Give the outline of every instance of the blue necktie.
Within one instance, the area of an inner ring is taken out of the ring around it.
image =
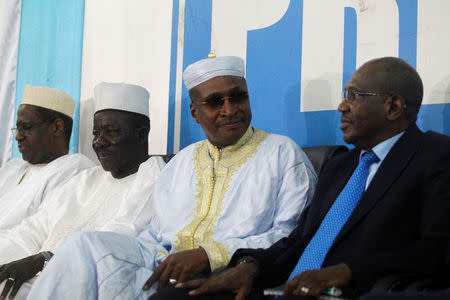
[[[297,264],[289,277],[288,281],[306,270],[317,269],[321,267],[328,252],[336,237],[350,216],[356,206],[364,191],[369,171],[369,166],[379,160],[375,153],[371,151],[363,154],[357,167],[348,182],[335,201],[323,220],[319,228],[303,252]]]

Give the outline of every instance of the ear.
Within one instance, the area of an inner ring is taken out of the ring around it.
[[[60,118],[56,118],[53,122],[52,127],[52,131],[55,136],[60,136],[64,134],[65,125],[63,120]]]
[[[404,99],[400,96],[391,96],[386,100],[385,104],[387,115],[387,119],[393,121],[405,115],[405,103]]]
[[[138,129],[137,127],[137,135],[139,143],[144,143],[149,140],[148,139],[149,130],[147,128],[143,127],[139,127]]]
[[[197,107],[196,106],[192,101],[190,104],[191,117],[192,116],[196,122],[197,123],[199,123]]]

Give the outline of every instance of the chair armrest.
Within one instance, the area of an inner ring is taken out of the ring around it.
[[[416,274],[393,274],[384,277],[378,280],[372,287],[370,291],[373,292],[381,292],[400,291],[404,289],[407,285],[416,280],[417,280],[421,277]]]

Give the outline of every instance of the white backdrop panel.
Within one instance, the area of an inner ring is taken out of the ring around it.
[[[424,85],[424,95],[423,104],[429,104],[450,103],[450,43],[448,38],[450,26],[450,1],[440,1],[438,4],[437,1],[421,0],[418,3],[418,19],[417,42],[417,71],[421,74]]]
[[[14,118],[15,96],[16,87],[17,65],[18,49],[20,28],[21,0],[10,0],[6,1],[0,1],[0,91],[0,167],[11,157],[12,143],[13,138],[10,130],[14,125]]]
[[[85,10],[82,72],[81,89],[80,132],[79,151],[94,159],[95,155],[91,149],[92,131],[92,106],[93,88],[100,82],[123,82],[141,85],[148,89],[150,93],[150,110],[151,126],[149,152],[153,154],[166,153],[167,139],[168,108],[170,65],[170,59],[172,12],[173,1],[161,0],[86,0]]]
[[[213,0],[212,5],[211,49],[219,56],[233,55],[246,58],[247,44],[247,32],[250,30],[255,30],[267,27],[272,25],[279,21],[285,13],[289,5],[289,0],[249,0],[245,1],[239,0]]]

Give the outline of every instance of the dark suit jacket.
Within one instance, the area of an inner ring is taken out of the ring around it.
[[[450,137],[431,132],[424,133],[414,126],[409,128],[393,147],[384,160],[351,216],[338,235],[326,257],[323,267],[346,262],[352,271],[352,287],[361,292],[368,290],[375,280],[386,274],[410,272],[419,273],[433,273],[444,263],[446,246],[449,240],[450,222]],[[276,286],[285,282],[296,264],[302,252],[320,225],[324,217],[352,174],[358,163],[360,150],[355,149],[328,161],[320,176],[314,197],[309,208],[303,211],[299,226],[286,238],[282,239],[267,249],[239,249],[232,258],[231,266],[241,257],[251,255],[259,263],[261,272],[257,282],[262,287]]]

